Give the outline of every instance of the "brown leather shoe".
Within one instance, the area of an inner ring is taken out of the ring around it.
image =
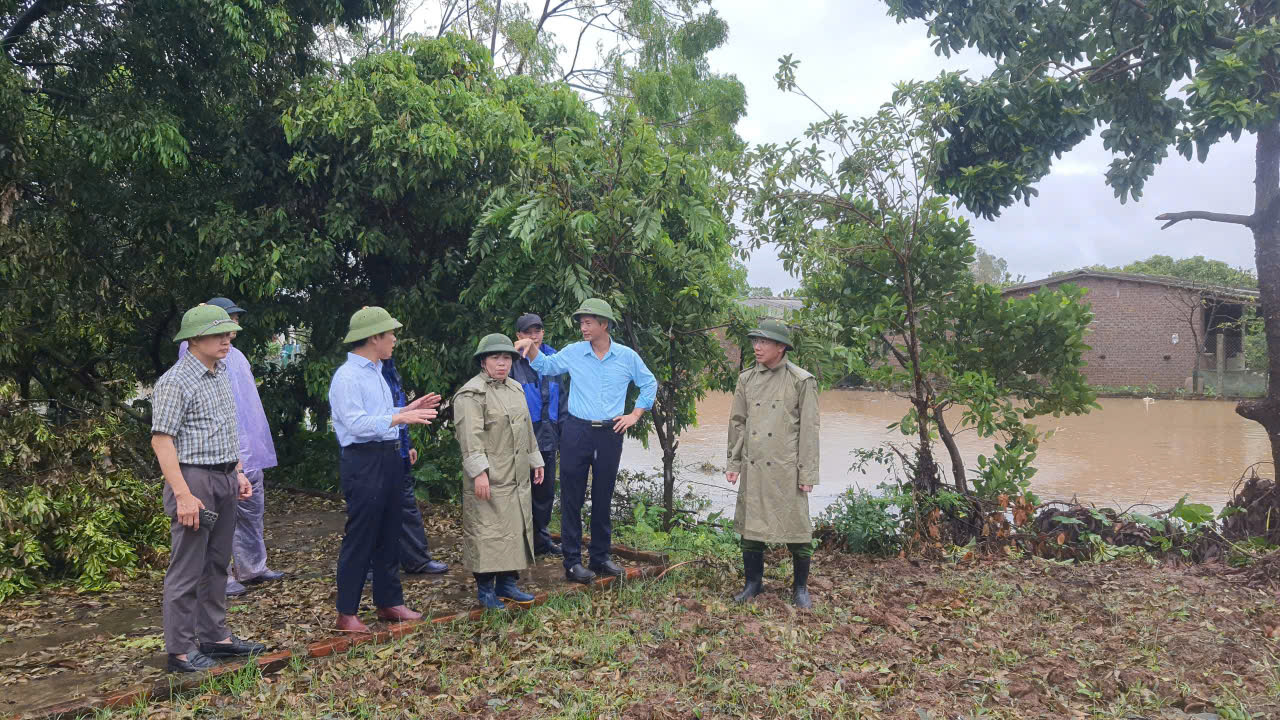
[[[415,621],[421,619],[422,615],[410,609],[404,605],[376,609],[376,615],[378,619],[390,622],[400,622]]]
[[[369,632],[369,628],[355,615],[351,615],[339,614],[335,627],[339,631],[355,633],[364,633]]]

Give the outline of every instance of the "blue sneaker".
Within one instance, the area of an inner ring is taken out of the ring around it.
[[[233,597],[245,595],[249,590],[242,584],[229,576],[226,584],[226,595],[229,597]]]
[[[477,599],[482,608],[489,610],[498,610],[505,609],[504,603],[495,595],[494,580],[491,578],[484,582],[477,581]]]
[[[519,590],[516,584],[516,577],[509,575],[505,575],[498,578],[496,584],[496,593],[498,597],[524,603],[530,602],[536,599],[534,595]]]

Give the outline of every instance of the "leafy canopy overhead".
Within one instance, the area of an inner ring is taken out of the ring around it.
[[[1172,149],[1187,158],[1205,159],[1213,144],[1226,137],[1234,139],[1274,122],[1280,102],[1276,94],[1275,53],[1280,41],[1273,4],[1215,0],[1188,2],[1173,0],[1085,0],[1048,3],[996,0],[976,5],[965,0],[886,0],[891,14],[900,21],[924,20],[937,53],[948,55],[970,47],[998,61],[995,71],[978,82],[953,73],[942,76],[938,96],[956,111],[940,128],[947,139],[938,186],[988,220],[1016,200],[1028,201],[1037,193],[1033,186],[1048,173],[1052,162],[1103,125],[1103,145],[1116,155],[1105,177],[1120,200],[1140,198],[1144,182]]]

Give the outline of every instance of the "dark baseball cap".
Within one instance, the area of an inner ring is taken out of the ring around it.
[[[515,326],[517,332],[525,332],[535,326],[542,327],[543,323],[541,319],[538,315],[531,313],[526,313],[518,318]]]

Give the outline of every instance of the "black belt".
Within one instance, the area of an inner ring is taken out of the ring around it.
[[[191,463],[179,463],[189,467],[193,467],[215,472],[229,472],[235,469],[239,461],[231,461],[224,463],[205,464]]]
[[[582,419],[572,415],[568,415],[566,419],[579,423],[588,425],[593,428],[598,428],[613,427],[613,421],[609,420],[595,421]]]
[[[343,447],[342,450],[355,449],[392,449],[398,452],[400,447],[400,440],[391,440],[389,441],[374,441],[355,443]]]

